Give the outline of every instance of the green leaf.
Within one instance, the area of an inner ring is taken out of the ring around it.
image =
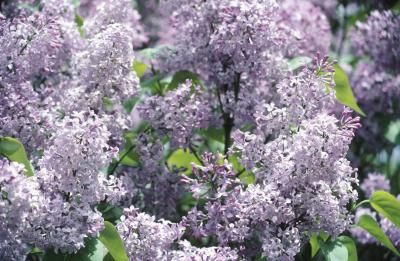
[[[43,258],[43,261],[53,261],[57,260],[64,261],[62,260],[69,261],[97,261],[102,260],[107,254],[107,250],[101,242],[97,239],[90,238],[86,240],[84,248],[80,249],[77,253],[73,254],[69,254],[55,253],[54,251],[50,250],[46,252]]]
[[[98,238],[104,245],[108,250],[110,254],[115,260],[116,261],[127,261],[129,260],[127,255],[126,252],[124,244],[118,232],[112,223],[105,221],[105,228],[100,234],[99,238]]]
[[[75,14],[75,18],[74,20],[77,26],[77,28],[79,32],[81,37],[84,37],[85,35],[85,31],[83,25],[84,25],[84,21],[83,16],[82,18],[79,14]]]
[[[164,86],[161,82],[162,76],[158,74],[157,74],[152,77],[143,81],[141,81],[140,85],[143,90],[145,90],[149,91],[153,94],[155,94],[162,95],[163,93]]]
[[[104,97],[102,98],[103,104],[103,108],[104,106],[105,110],[110,111],[113,109],[113,104],[110,98],[106,97]]]
[[[171,81],[168,85],[168,90],[173,90],[177,88],[178,88],[179,84],[181,84],[185,82],[187,80],[192,80],[193,85],[202,85],[202,84],[199,78],[196,74],[189,71],[183,70],[185,71],[179,71],[175,73]]]
[[[344,71],[339,65],[335,64],[334,67],[335,70],[334,79],[336,86],[335,85],[336,96],[337,100],[341,103],[347,106],[363,116],[365,116],[365,114],[362,110],[357,103],[356,99],[351,88],[348,77]]]
[[[9,159],[11,161],[17,162],[24,165],[25,167],[27,177],[28,176],[32,176],[34,175],[33,168],[28,158],[24,147],[21,142],[16,139],[9,137],[3,137],[5,138],[0,138],[0,155],[2,155]]]
[[[370,199],[370,203],[373,208],[379,213],[381,214],[392,222],[398,227],[400,228],[400,201],[399,201],[392,195],[387,192],[383,191],[377,191],[372,194],[372,195]]]
[[[392,8],[392,10],[396,13],[400,13],[400,2],[396,3]]]
[[[104,257],[103,261],[115,261],[113,257],[109,254],[111,253],[109,253]]]
[[[80,6],[80,0],[71,0],[72,5],[77,8],[78,7]]]
[[[359,220],[357,225],[366,231],[374,237],[374,238],[385,246],[397,255],[400,256],[400,254],[394,246],[390,240],[381,229],[378,224],[371,216],[367,215],[363,215]]]
[[[393,148],[388,164],[388,172],[389,176],[394,176],[400,169],[400,145],[399,145],[394,148]]]
[[[318,240],[319,238],[325,241],[329,238],[329,236],[328,234],[324,232],[320,232],[318,236],[318,234],[313,234],[310,239],[311,251],[311,257],[313,257],[317,254],[320,249],[320,246]]]
[[[400,120],[398,120],[390,123],[387,130],[385,134],[385,138],[392,143],[396,144],[400,144]]]
[[[147,69],[147,65],[143,63],[138,61],[134,61],[132,67],[132,72],[133,70],[140,79],[145,73]]]
[[[305,65],[309,64],[312,60],[310,57],[304,56],[299,56],[301,57],[296,57],[288,61],[289,70],[294,71]]]
[[[228,157],[228,161],[232,164],[233,168],[234,169],[236,173],[241,173],[239,176],[240,181],[247,185],[254,184],[256,180],[254,173],[251,172],[244,169],[244,168],[240,163],[238,159],[235,155],[232,155]]]
[[[130,99],[129,99],[123,102],[123,105],[125,109],[128,113],[131,113],[135,105],[139,102],[140,98],[141,97],[135,97]]]
[[[211,127],[207,129],[203,129],[199,131],[199,134],[203,136],[206,140],[207,145],[209,150],[214,153],[222,153],[224,150],[225,145],[224,142],[225,136],[224,129],[213,128]]]
[[[341,243],[347,248],[348,254],[347,260],[350,261],[358,261],[358,258],[356,245],[353,239],[347,236],[340,236],[335,240]]]
[[[178,149],[171,154],[167,160],[167,165],[171,168],[175,166],[175,167],[184,169],[183,173],[186,174],[190,174],[192,170],[192,168],[191,164],[194,163],[198,165],[202,165],[201,164],[194,154],[193,154],[188,150]]]
[[[334,241],[325,242],[319,238],[318,242],[321,248],[322,253],[326,259],[328,261],[344,261],[348,260],[348,258],[349,254],[346,246],[341,242],[336,240]]]
[[[76,24],[79,28],[83,26],[84,24],[84,18],[78,14],[75,14],[75,20],[74,20]]]

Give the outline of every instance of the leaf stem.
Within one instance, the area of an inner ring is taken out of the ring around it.
[[[353,212],[359,207],[362,205],[369,203],[370,202],[367,198],[367,200],[364,200],[360,202],[354,206],[353,207],[351,211],[353,211]]]

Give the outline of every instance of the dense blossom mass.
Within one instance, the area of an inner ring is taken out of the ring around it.
[[[322,257],[343,233],[351,234],[362,244],[376,244],[375,238],[355,225],[366,214],[375,219],[396,247],[400,247],[400,230],[390,219],[365,206],[356,205],[358,198],[358,169],[368,173],[359,187],[363,198],[369,198],[376,190],[395,191],[398,154],[361,155],[357,152],[372,151],[367,144],[357,148],[360,139],[374,137],[370,144],[379,143],[383,129],[375,119],[383,112],[394,118],[399,117],[400,75],[400,19],[395,11],[372,11],[364,22],[358,21],[348,33],[352,43],[344,43],[348,24],[334,30],[337,1],[253,0],[179,0],[145,1],[117,0],[81,1],[7,0],[0,4],[0,260],[69,260],[96,256],[100,260],[160,260],[164,261],[241,260],[294,260],[308,252],[310,239],[317,239]],[[354,49],[354,68],[343,66],[352,75],[349,81],[337,62],[327,56],[334,50],[342,64],[341,53]],[[389,166],[373,167],[360,165],[366,157],[380,163],[389,157]],[[361,113],[348,82],[353,85],[354,92],[367,116],[361,120],[350,108]],[[392,127],[387,135],[395,143],[400,136]],[[388,168],[391,174],[378,173]],[[357,144],[351,143],[358,132]],[[349,11],[343,3],[340,10]]]
[[[390,11],[373,11],[364,23],[358,22],[351,34],[351,38],[352,44],[357,55],[367,57],[358,63],[353,73],[352,82],[356,95],[362,107],[370,112],[363,122],[364,127],[360,130],[360,136],[368,139],[372,141],[370,151],[382,147],[378,144],[383,144],[379,136],[382,136],[382,129],[377,120],[380,113],[386,114],[395,120],[400,113],[400,108],[396,98],[400,96],[400,34],[398,28],[400,28],[400,16]]]

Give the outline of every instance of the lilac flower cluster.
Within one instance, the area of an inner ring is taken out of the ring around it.
[[[69,1],[42,1],[37,11],[19,9],[12,3],[4,7],[6,17],[0,19],[0,120],[0,136],[12,136],[21,140],[34,162],[35,177],[25,178],[21,166],[2,160],[0,169],[2,198],[2,240],[0,244],[1,256],[8,260],[22,260],[34,245],[45,251],[49,249],[65,253],[73,253],[83,247],[87,237],[96,237],[104,227],[102,214],[95,207],[101,202],[116,204],[131,194],[119,178],[105,175],[104,170],[118,154],[118,148],[114,146],[120,142],[123,130],[128,128],[131,120],[123,107],[123,101],[136,95],[139,81],[131,67],[135,58],[134,47],[140,45],[144,38],[137,13],[133,10],[120,17],[119,9],[99,9],[85,20],[85,27],[80,31],[74,20],[76,9]],[[120,0],[113,3],[120,6],[128,2]]]
[[[24,166],[14,162],[9,162],[0,158],[0,191],[1,195],[0,202],[0,258],[4,260],[23,260],[26,254],[30,252],[29,244],[35,242],[31,240],[34,231],[30,223],[33,216],[40,215],[40,206],[43,202],[39,191],[39,187],[35,179],[30,179],[24,176]]]
[[[371,106],[372,111],[390,110],[392,108],[388,97],[394,96],[398,96],[400,93],[398,86],[400,81],[399,77],[400,59],[400,51],[398,43],[400,40],[400,35],[397,30],[400,25],[400,17],[390,11],[381,11],[383,12],[373,11],[365,23],[358,23],[352,33],[352,43],[358,55],[368,55],[372,60],[360,62],[355,71],[353,83],[355,91],[361,102]]]
[[[25,249],[27,244],[34,245],[44,250],[51,249],[72,253],[84,246],[84,239],[90,236],[96,236],[103,228],[103,217],[94,208],[100,201],[119,202],[126,193],[123,186],[113,177],[107,178],[99,171],[110,162],[117,150],[110,148],[107,142],[110,134],[103,123],[92,113],[80,113],[65,118],[54,135],[38,164],[40,169],[35,178],[25,178],[21,166],[2,161],[2,191],[7,194],[5,202],[9,205],[5,209],[4,218],[17,222],[22,219],[20,224],[4,224],[5,228],[15,227],[16,231],[12,236],[21,245],[12,247],[11,251],[21,251],[25,254],[30,251]],[[7,245],[14,241],[6,241]]]
[[[166,93],[165,97],[159,96],[152,96],[145,100],[137,109],[141,117],[152,125],[156,130],[160,131],[162,135],[167,135],[171,138],[170,142],[172,147],[184,147],[188,146],[190,138],[193,136],[196,129],[205,128],[207,127],[211,116],[211,109],[206,96],[203,93],[200,86],[193,86],[192,82],[188,80],[186,83],[182,84],[176,90]]]
[[[360,187],[363,191],[364,192],[366,197],[369,198],[375,191],[380,190],[389,191],[390,189],[390,185],[389,180],[387,180],[385,176],[379,173],[369,173],[366,179],[364,179],[364,180],[360,186]]]
[[[280,19],[283,26],[287,27],[294,31],[294,35],[299,41],[295,42],[295,46],[291,49],[288,50],[288,56],[306,56],[313,57],[316,53],[327,54],[331,43],[331,31],[329,22],[326,16],[319,7],[310,2],[302,1],[287,0],[282,3],[280,11]]]
[[[398,44],[400,40],[400,35],[398,31],[400,24],[400,17],[390,11],[373,11],[365,23],[357,23],[356,28],[352,36],[353,45],[358,55],[367,55],[371,57],[377,67],[392,72],[399,73],[400,63],[400,48]]]
[[[324,232],[335,238],[347,229],[354,219],[347,207],[358,198],[353,185],[358,184],[356,171],[346,158],[355,130],[360,127],[359,120],[346,107],[340,119],[331,111],[338,106],[335,97],[333,63],[326,57],[317,55],[312,63],[293,72],[288,69],[287,58],[329,51],[331,37],[328,20],[319,7],[310,2],[263,0],[213,0],[207,1],[166,0],[161,2],[162,13],[170,13],[174,43],[157,60],[160,68],[151,68],[154,75],[160,69],[168,75],[180,70],[192,70],[200,79],[183,81],[173,90],[173,84],[157,81],[157,94],[151,94],[140,88],[143,83],[133,69],[138,49],[152,41],[146,33],[139,14],[127,0],[80,1],[79,6],[66,1],[38,1],[37,9],[19,9],[15,3],[3,5],[6,11],[0,20],[0,65],[0,136],[15,136],[26,146],[35,173],[34,177],[25,177],[22,165],[0,158],[0,259],[22,260],[35,246],[44,251],[75,253],[84,247],[87,239],[96,238],[103,229],[106,216],[101,211],[102,204],[123,210],[123,215],[113,218],[130,260],[248,260],[265,257],[269,260],[293,260],[313,234]],[[197,163],[183,164],[186,171],[170,162],[176,151],[195,158]],[[126,102],[132,103],[140,119],[138,125],[125,107]],[[179,209],[183,196],[190,196],[185,209]],[[366,184],[362,188],[370,192],[377,187]],[[254,181],[244,184],[245,177],[254,177]],[[387,183],[381,179],[381,187],[387,189]],[[28,5],[33,1],[17,1]],[[217,135],[209,134],[214,128]]]
[[[0,104],[0,122],[2,126],[0,130],[0,135],[10,135],[20,138],[27,146],[29,150],[34,147],[41,147],[43,140],[39,126],[44,121],[41,117],[40,113],[37,109],[40,105],[40,95],[34,90],[40,87],[40,82],[46,77],[52,74],[61,67],[64,56],[64,51],[62,50],[60,26],[55,20],[42,14],[37,14],[29,16],[21,13],[18,17],[7,20],[0,20],[0,44],[2,51],[0,55]]]
[[[381,135],[381,127],[376,118],[381,112],[394,119],[400,113],[399,108],[396,104],[395,98],[400,96],[400,47],[399,49],[400,36],[398,28],[400,27],[400,16],[390,11],[373,11],[364,23],[358,22],[351,34],[351,38],[354,49],[359,56],[368,56],[370,60],[363,60],[358,63],[353,73],[352,80],[352,85],[361,107],[366,111],[368,116],[363,122],[364,127],[360,131],[360,136],[368,139],[373,147],[379,147],[378,143],[383,144],[379,139]]]
[[[85,25],[85,29],[89,36],[93,36],[103,30],[107,28],[111,25],[116,24],[120,25],[124,27],[123,31],[125,35],[129,35],[132,39],[127,39],[126,44],[132,44],[136,47],[139,47],[148,40],[145,33],[142,25],[140,22],[141,17],[137,11],[133,8],[129,8],[129,6],[133,7],[132,5],[132,1],[126,0],[115,1],[107,0],[101,0],[103,1],[96,2],[94,10],[92,10],[93,15],[88,19],[87,25]],[[129,30],[129,33],[125,32]]]
[[[191,245],[188,241],[180,239],[185,229],[181,225],[172,223],[165,220],[160,220],[156,221],[155,218],[147,214],[138,212],[135,208],[124,209],[124,215],[121,219],[121,223],[118,224],[117,228],[125,242],[126,247],[131,260],[161,260],[165,261],[192,260],[237,260],[238,256],[234,251],[227,247],[214,247],[198,248]],[[180,244],[178,249],[174,249],[172,245],[176,243]]]
[[[172,12],[171,19],[172,26],[176,28],[175,45],[171,51],[165,66],[167,70],[191,69],[203,76],[209,82],[218,86],[227,85],[233,89],[232,85],[239,74],[246,74],[257,78],[261,76],[266,77],[268,73],[271,53],[279,53],[280,44],[285,39],[275,20],[278,6],[275,1],[268,0],[258,1],[199,1],[191,2],[175,0],[170,0],[161,3],[163,8]]]
[[[256,128],[254,133],[245,133],[238,130],[233,135],[234,143],[230,153],[237,156],[244,167],[255,174],[257,183],[246,188],[242,185],[229,162],[219,163],[217,159],[207,154],[203,157],[203,166],[194,166],[193,173],[196,179],[186,179],[189,183],[194,196],[208,199],[204,209],[194,209],[184,218],[183,223],[195,237],[214,236],[222,246],[234,243],[243,244],[242,255],[248,256],[254,254],[245,247],[248,240],[255,237],[262,241],[257,249],[271,260],[292,259],[300,250],[310,233],[323,231],[334,236],[338,235],[351,225],[351,216],[346,206],[357,199],[357,193],[351,186],[357,183],[355,171],[345,157],[355,131],[359,126],[359,118],[352,118],[346,109],[340,121],[328,113],[332,107],[334,93],[327,83],[331,83],[332,70],[326,60],[317,60],[314,67],[304,69],[301,73],[290,80],[282,82],[282,86],[278,87],[279,105],[270,104],[256,116]]]

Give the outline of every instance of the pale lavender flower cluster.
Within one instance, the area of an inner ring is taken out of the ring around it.
[[[242,255],[252,255],[246,248],[246,242],[254,237],[260,240],[259,248],[270,260],[293,259],[307,239],[309,233],[323,231],[336,237],[351,225],[351,216],[346,206],[357,199],[357,193],[351,186],[357,183],[356,170],[351,167],[346,155],[355,130],[359,127],[359,118],[352,118],[347,109],[340,120],[328,113],[332,107],[334,93],[331,84],[332,71],[325,58],[315,63],[313,67],[305,69],[291,80],[281,82],[282,86],[278,87],[279,103],[267,105],[267,110],[256,117],[256,128],[254,134],[235,131],[233,138],[234,142],[231,152],[238,157],[245,168],[255,174],[257,183],[246,188],[241,185],[231,165],[227,162],[221,163],[206,154],[203,158],[204,166],[195,166],[193,172],[195,180],[188,179],[194,196],[209,199],[203,210],[193,209],[182,221],[195,237],[215,236],[222,246],[235,242],[243,245]]]
[[[140,45],[144,38],[137,11],[128,11],[122,16],[119,9],[101,7],[85,21],[85,26],[80,32],[75,20],[75,7],[68,1],[42,1],[37,10],[21,10],[12,4],[5,6],[11,11],[0,18],[0,123],[0,136],[12,136],[21,140],[34,162],[35,177],[24,178],[20,166],[0,160],[1,191],[9,195],[2,199],[2,228],[1,255],[8,260],[22,260],[34,245],[45,251],[49,249],[65,253],[75,252],[82,248],[87,237],[96,237],[104,227],[103,216],[95,207],[101,202],[116,204],[131,194],[119,178],[107,175],[104,171],[118,154],[118,149],[114,144],[120,144],[122,133],[130,123],[130,118],[123,107],[123,102],[137,94],[138,78],[131,68],[135,58],[134,47]],[[113,1],[113,6],[124,6],[128,1]],[[19,1],[29,5],[31,1]],[[91,24],[96,24],[97,28],[90,28]]]
[[[130,260],[156,260],[169,261],[216,260],[220,261],[225,260],[237,260],[238,257],[236,252],[227,247],[211,247],[199,248],[192,246],[187,240],[181,240],[181,236],[183,235],[184,229],[181,225],[172,223],[165,220],[155,220],[155,218],[147,214],[138,212],[134,207],[124,209],[124,214],[121,219],[121,222],[116,226],[125,243]],[[178,243],[177,249],[173,246]]]
[[[51,249],[63,252],[75,252],[84,246],[84,240],[90,236],[96,236],[103,228],[103,219],[101,214],[93,208],[101,201],[118,202],[124,197],[125,192],[119,181],[112,177],[107,178],[100,170],[109,163],[118,151],[108,146],[109,133],[104,125],[96,115],[88,113],[80,113],[63,119],[57,131],[48,143],[52,144],[45,150],[44,155],[39,162],[39,172],[35,178],[26,178],[22,176],[20,167],[15,165],[6,166],[7,162],[1,171],[5,184],[1,186],[8,195],[7,200],[11,209],[5,215],[6,219],[14,220],[13,216],[24,219],[20,224],[15,225],[15,229],[21,229],[22,233],[21,240],[17,232],[16,240],[20,240],[24,243],[37,246],[44,250]],[[14,251],[22,251],[25,246],[21,244]],[[15,182],[8,186],[7,182]],[[8,229],[13,225],[6,225]],[[18,172],[19,176],[13,177]]]
[[[93,11],[93,15],[89,17],[86,26],[85,24],[85,29],[87,33],[90,37],[109,27],[110,25],[117,24],[124,27],[124,31],[129,31],[129,33],[125,32],[125,34],[130,36],[132,39],[126,39],[126,44],[132,44],[136,47],[139,47],[148,40],[145,33],[142,25],[140,22],[141,17],[138,12],[134,9],[132,5],[132,1],[128,0],[121,0],[117,1],[107,0],[96,1],[95,7]]]
[[[329,113],[335,105],[335,97],[332,64],[325,58],[317,57],[311,67],[305,68],[298,74],[282,79],[284,72],[275,78],[278,83],[273,94],[257,95],[264,92],[259,86],[252,88],[250,82],[261,82],[268,73],[263,66],[271,67],[280,55],[279,46],[285,51],[289,43],[278,37],[283,31],[284,22],[278,24],[275,12],[277,7],[274,2],[262,3],[254,1],[242,2],[232,1],[200,2],[195,5],[181,1],[170,1],[165,4],[174,11],[172,18],[175,26],[180,29],[176,48],[166,60],[173,65],[167,70],[192,68],[211,85],[217,85],[216,98],[204,107],[191,111],[197,101],[198,90],[189,83],[167,93],[164,98],[159,96],[151,97],[138,106],[138,110],[144,119],[161,134],[169,134],[171,144],[185,147],[193,136],[193,130],[206,127],[210,123],[197,124],[198,120],[208,119],[211,106],[222,114],[225,129],[244,122],[252,122],[256,124],[253,134],[236,131],[233,137],[234,142],[232,152],[246,169],[255,173],[257,181],[255,185],[244,187],[230,163],[207,153],[202,156],[202,166],[193,165],[192,177],[183,178],[189,185],[194,197],[208,200],[203,208],[193,208],[182,221],[187,233],[199,239],[209,236],[216,238],[219,246],[240,244],[240,256],[250,258],[261,252],[271,260],[293,259],[311,233],[323,231],[336,236],[348,228],[351,222],[351,216],[346,206],[357,198],[357,193],[351,186],[357,182],[355,171],[345,157],[355,130],[359,127],[358,118],[352,118],[347,110],[340,121]],[[180,114],[194,115],[187,125]],[[253,28],[248,26],[248,21],[256,21]],[[247,244],[253,239],[260,244]],[[277,52],[276,57],[268,52]],[[259,26],[265,26],[260,33]],[[263,76],[253,74],[263,72]],[[224,144],[229,147],[229,140]]]
[[[400,39],[400,34],[398,29],[400,26],[400,16],[390,11],[373,11],[364,23],[358,22],[351,34],[351,38],[354,49],[359,56],[367,56],[370,60],[363,60],[358,63],[353,73],[351,81],[355,93],[362,108],[366,111],[368,116],[363,122],[364,127],[360,131],[360,136],[370,141],[375,150],[380,142],[381,130],[381,124],[377,121],[376,117],[381,111],[390,117],[394,118],[400,113],[399,107],[395,105],[396,101],[395,98],[400,96],[400,49],[399,45]]]
[[[24,171],[24,166],[14,162],[10,162],[0,158],[0,194],[1,192],[0,205],[0,259],[5,260],[24,260],[26,254],[30,252],[29,244],[36,242],[31,240],[34,229],[30,223],[34,216],[40,215],[41,207],[40,205],[44,203],[39,192],[39,187],[35,179],[26,177]]]
[[[226,261],[232,261],[240,259],[238,255],[235,251],[228,247],[210,247],[198,248],[191,245],[190,242],[184,240],[179,242],[179,250],[172,252],[169,260],[174,261],[201,261],[205,260]]]
[[[277,96],[274,100],[275,102],[267,104],[263,104],[257,108],[256,115],[256,122],[258,131],[268,135],[274,135],[291,131],[291,125],[298,125],[305,119],[310,119],[322,111],[330,112],[335,105],[335,98],[332,63],[325,57],[321,57],[317,56],[310,67],[306,67],[297,74],[286,78],[280,81],[277,87]]]
[[[156,221],[155,218],[147,214],[138,212],[139,211],[133,207],[124,210],[124,215],[117,227],[124,241],[131,260],[168,260],[164,258],[172,248],[172,244],[181,237],[182,232],[182,228],[178,225],[165,220],[160,220]]]
[[[380,190],[389,191],[390,189],[390,183],[388,179],[382,174],[378,173],[369,173],[360,186],[360,187],[363,191],[364,192],[366,197],[369,198],[375,191]]]
[[[39,126],[40,124],[44,124],[40,114],[40,110],[36,109],[40,106],[40,99],[39,95],[36,91],[40,86],[41,81],[59,69],[63,62],[64,58],[64,51],[62,50],[60,26],[54,19],[43,14],[37,14],[31,15],[21,14],[17,17],[5,20],[0,20],[0,46],[2,50],[0,57],[0,120],[1,126],[0,131],[0,135],[8,135],[18,137],[26,144],[29,151],[36,147],[39,148],[43,146],[43,136]]]
[[[143,104],[140,104],[137,109],[142,119],[148,122],[162,135],[166,135],[170,137],[170,142],[172,147],[186,147],[197,129],[204,128],[208,126],[211,115],[211,108],[202,88],[199,86],[194,86],[192,82],[188,80],[186,83],[182,84],[175,90],[166,93],[165,96],[153,96],[144,100]]]
[[[364,23],[358,22],[355,29],[352,33],[352,40],[354,48],[358,55],[367,55],[371,57],[378,69],[383,69],[391,73],[399,73],[400,63],[400,48],[398,44],[400,40],[400,34],[398,30],[400,26],[400,17],[391,11],[373,11]]]
[[[192,1],[168,0],[161,3],[163,9],[171,11],[171,23],[176,30],[175,45],[170,52],[167,61],[164,67],[169,70],[190,69],[196,72],[209,82],[220,87],[225,85],[233,91],[233,84],[238,74],[249,75],[249,77],[267,77],[270,68],[271,53],[279,54],[279,50],[286,38],[276,23],[278,4],[272,0],[254,1],[233,1],[229,0],[207,1]]]
[[[294,35],[298,41],[294,42],[294,46],[288,50],[287,56],[306,56],[313,57],[316,53],[327,54],[331,43],[331,30],[329,22],[326,16],[319,7],[310,2],[304,1],[286,0],[281,4],[280,13],[280,17],[282,26],[294,31]]]
[[[357,95],[361,102],[368,106],[374,111],[390,110],[392,107],[389,101],[391,97],[400,95],[400,89],[398,88],[400,81],[400,46],[399,48],[400,36],[398,29],[400,26],[400,16],[397,15],[390,11],[373,11],[365,23],[357,23],[355,30],[352,31],[352,43],[358,55],[366,55],[370,57],[372,61],[363,61],[359,63],[354,73],[353,82],[354,88]]]
[[[140,81],[132,68],[136,58],[135,50],[149,41],[140,21],[141,17],[131,6],[131,0],[81,1],[79,8],[68,1],[41,1],[38,10],[19,10],[13,5],[8,6],[11,11],[0,22],[0,48],[7,51],[0,54],[0,135],[17,137],[28,146],[29,157],[35,149],[37,153],[34,164],[35,177],[24,177],[22,166],[0,159],[0,236],[0,257],[22,260],[34,245],[44,251],[73,253],[83,248],[88,238],[96,238],[104,227],[104,218],[97,208],[100,203],[126,207],[121,218],[116,217],[117,227],[131,260],[238,260],[265,257],[269,260],[293,260],[313,233],[325,232],[334,237],[348,229],[353,217],[347,207],[358,198],[353,185],[357,184],[356,173],[346,158],[350,143],[359,124],[359,117],[354,118],[346,108],[340,120],[331,111],[336,106],[332,62],[318,55],[310,66],[290,72],[284,59],[298,55],[312,55],[317,52],[327,53],[330,43],[329,23],[319,8],[307,2],[284,1],[280,8],[276,0],[214,0],[208,1],[164,0],[161,6],[164,12],[170,12],[175,42],[169,50],[162,54],[161,69],[170,74],[178,70],[191,70],[206,82],[187,80],[173,89],[158,82],[158,94],[149,97],[139,89]],[[177,150],[197,158],[197,162],[185,176],[168,160]],[[223,144],[224,155],[217,154],[204,140],[209,127],[223,129],[223,140],[218,135],[216,143]],[[133,120],[124,107],[124,102],[134,97],[138,99],[134,109],[143,121],[132,131]],[[177,214],[182,195],[190,195],[189,208]],[[244,184],[243,175],[254,176],[255,181]],[[203,243],[203,247],[189,243],[188,239]],[[127,143],[122,147],[123,137]]]

